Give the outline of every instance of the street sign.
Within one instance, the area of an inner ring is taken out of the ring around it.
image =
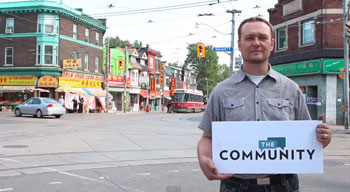
[[[233,50],[233,48],[231,47],[214,47],[213,50],[215,52],[226,52],[224,51],[228,52],[232,52]]]

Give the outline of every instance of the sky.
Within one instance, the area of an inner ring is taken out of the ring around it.
[[[225,12],[234,9],[242,11],[235,15],[235,46],[234,55],[238,57],[239,53],[237,49],[237,29],[241,21],[249,17],[256,16],[261,16],[268,20],[268,14],[267,9],[274,7],[278,0],[195,0],[97,0],[54,0],[64,4],[73,8],[82,8],[84,13],[95,18],[106,18],[108,28],[104,37],[114,37],[118,36],[123,40],[128,40],[133,43],[136,40],[141,41],[144,47],[147,43],[153,49],[161,52],[162,56],[161,60],[172,63],[177,62],[182,65],[188,53],[187,46],[190,44],[201,42],[207,46],[210,45],[214,47],[231,47],[232,14]],[[229,65],[230,61],[230,57],[228,53],[222,52],[217,52],[219,57],[219,63]],[[19,0],[0,0],[2,2],[21,1]],[[165,11],[160,11],[152,8],[157,8],[168,9]],[[201,14],[206,16],[197,16]],[[144,13],[140,13],[141,9]]]

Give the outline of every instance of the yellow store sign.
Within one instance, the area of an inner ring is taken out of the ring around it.
[[[56,89],[57,85],[57,81],[55,77],[47,75],[40,77],[40,79],[38,81],[38,87],[55,87]]]
[[[32,75],[6,75],[4,76],[0,76],[0,85],[31,85],[35,86],[36,77]]]
[[[81,59],[64,59],[63,62],[63,68],[76,69],[81,68]]]
[[[101,88],[101,85],[102,81],[96,80],[79,79],[75,78],[65,77],[59,77],[59,86],[62,87],[67,87],[84,88]]]

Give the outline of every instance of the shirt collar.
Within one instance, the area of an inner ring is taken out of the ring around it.
[[[233,76],[233,82],[237,84],[238,83],[239,83],[245,79],[245,77],[247,77],[246,73],[243,70],[243,66],[242,64],[239,68],[239,69]],[[269,76],[275,80],[277,83],[279,80],[279,73],[274,70],[269,63],[269,70],[267,74]]]

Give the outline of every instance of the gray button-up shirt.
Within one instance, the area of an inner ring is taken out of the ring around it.
[[[290,120],[310,120],[311,118],[309,113],[303,96],[298,85],[290,79],[274,70],[270,67],[267,75],[257,86],[252,82],[242,69],[242,66],[239,71],[234,74],[229,78],[217,85],[211,94],[204,114],[198,127],[204,131],[211,132],[213,121],[257,121]],[[235,175],[244,178],[253,178],[260,177],[263,175]]]

